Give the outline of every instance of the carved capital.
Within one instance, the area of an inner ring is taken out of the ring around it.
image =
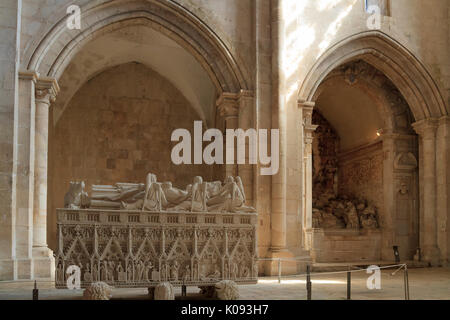
[[[429,118],[417,122],[412,124],[413,129],[415,130],[418,135],[425,139],[435,139],[438,126],[439,126],[439,119]]]
[[[226,118],[224,119],[238,117],[239,113],[239,94],[235,93],[223,93],[219,98],[216,103],[217,108],[220,116]]]
[[[304,101],[300,100],[299,102],[298,100],[298,107],[302,109],[302,120],[304,125],[310,125],[312,122],[313,108],[314,110],[315,104],[314,102]]]
[[[318,125],[313,125],[312,123],[312,119],[313,111],[315,104],[314,102],[300,101],[298,103],[299,108],[302,108],[302,123],[304,131],[304,143],[308,145],[312,144],[314,131],[317,129]]]
[[[56,79],[50,78],[39,78],[36,83],[35,94],[36,102],[39,103],[43,103],[49,105],[55,101],[60,89]]]

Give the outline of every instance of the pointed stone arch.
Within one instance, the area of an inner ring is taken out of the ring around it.
[[[359,33],[344,39],[328,49],[318,60],[308,73],[299,92],[299,101],[313,101],[317,97],[316,92],[320,85],[330,72],[342,64],[359,59],[365,61],[385,74],[396,86],[408,103],[416,121],[431,118],[440,118],[449,114],[449,107],[446,102],[438,83],[434,80],[421,61],[417,58],[406,48],[389,36],[379,31],[368,31]]]
[[[43,36],[40,42],[29,48],[25,55],[27,69],[36,71],[42,76],[58,79],[72,58],[86,43],[110,29],[136,19],[147,20],[150,26],[175,41],[191,53],[207,71],[219,94],[223,92],[237,92],[248,89],[249,80],[244,78],[243,73],[239,67],[237,62],[226,46],[210,28],[194,15],[182,6],[172,1],[166,0],[160,0],[110,1],[102,0],[93,4],[88,4],[82,8],[82,30],[69,30],[66,26],[67,16],[61,19]]]

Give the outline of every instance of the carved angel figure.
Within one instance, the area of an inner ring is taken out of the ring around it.
[[[83,182],[70,182],[70,186],[69,191],[65,194],[64,201],[64,207],[71,209],[82,209],[90,206],[90,199],[87,193],[84,189],[86,184],[82,181]]]
[[[174,208],[175,210],[197,212],[203,212],[208,210],[206,203],[207,197],[206,186],[207,188],[207,183],[204,182],[202,177],[198,176],[194,178],[193,184],[188,186],[187,189],[188,195],[187,199],[180,204]]]
[[[245,203],[246,199],[242,182],[241,178],[238,176],[235,178],[231,176],[228,176],[225,181],[224,184],[215,197],[208,199],[207,203],[209,211],[230,212],[255,212],[254,208],[246,206]]]
[[[163,207],[167,206],[167,201],[164,193],[162,189],[161,184],[157,182],[157,178],[155,174],[149,173],[146,180],[146,191],[145,196],[143,202],[142,210],[157,211],[161,211]]]

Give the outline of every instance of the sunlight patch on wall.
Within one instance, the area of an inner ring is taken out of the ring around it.
[[[318,0],[317,3],[317,8],[319,11],[323,11],[329,9],[330,9],[335,6],[339,3],[343,1],[341,0]]]
[[[288,86],[286,94],[286,100],[289,100],[292,95],[298,91],[299,83],[296,79],[296,74],[303,59],[305,51],[310,47],[316,38],[316,34],[315,30],[312,26],[302,25],[300,20],[304,13],[307,1],[288,0],[284,2],[282,15],[285,22],[284,28],[285,40],[282,50],[282,66],[283,76],[286,81],[286,85]]]
[[[318,58],[321,56],[330,45],[331,42],[335,37],[338,31],[342,25],[345,17],[349,16],[348,15],[352,10],[357,1],[358,0],[353,0],[350,5],[340,12],[336,20],[331,23],[325,34],[324,39],[319,45],[319,53],[317,57]]]

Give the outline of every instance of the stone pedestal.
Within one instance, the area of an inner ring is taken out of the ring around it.
[[[311,246],[310,253],[314,263],[350,262],[373,262],[381,260],[381,246],[382,232],[379,230],[345,230],[347,229],[337,230],[311,229],[307,231],[311,238]]]

